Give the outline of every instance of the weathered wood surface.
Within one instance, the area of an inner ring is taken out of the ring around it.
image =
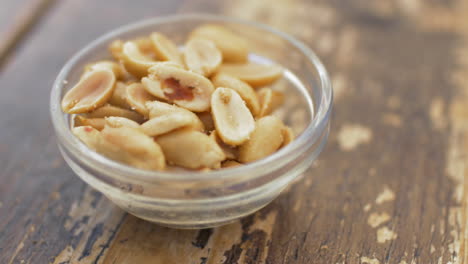
[[[468,1],[459,0],[443,1],[404,0],[396,1],[337,1],[278,0],[196,1],[87,1],[56,1],[51,9],[41,17],[41,23],[23,39],[22,48],[13,53],[0,74],[0,133],[0,263],[333,263],[422,263],[449,263],[468,264],[468,68]],[[335,92],[335,106],[329,143],[318,161],[300,181],[263,210],[236,223],[215,229],[190,231],[172,230],[144,222],[124,213],[79,180],[64,163],[57,149],[48,114],[48,98],[52,82],[61,67],[70,56],[84,45],[110,29],[140,19],[166,14],[200,11],[218,13],[263,22],[296,36],[312,47],[323,60],[332,76]]]

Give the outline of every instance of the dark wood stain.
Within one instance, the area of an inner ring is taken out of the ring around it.
[[[195,241],[192,242],[192,245],[198,248],[202,248],[201,249],[205,248],[205,247],[208,242],[210,238],[213,233],[213,229],[203,229],[199,231]]]

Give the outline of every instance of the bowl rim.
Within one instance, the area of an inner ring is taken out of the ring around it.
[[[253,175],[248,180],[255,179],[258,175],[281,167],[293,159],[286,158],[293,153],[300,155],[309,149],[320,136],[328,121],[331,112],[333,99],[333,92],[329,76],[323,64],[315,53],[303,43],[290,35],[267,25],[256,22],[225,16],[199,13],[191,14],[178,14],[147,19],[121,26],[104,34],[91,42],[72,56],[63,66],[53,84],[50,97],[50,112],[52,123],[58,138],[66,149],[86,160],[96,168],[108,175],[110,171],[124,175],[128,178],[144,182],[151,182],[155,180],[177,180],[182,181],[225,180],[242,175]],[[110,159],[90,149],[73,135],[60,106],[61,99],[60,92],[65,84],[67,76],[83,56],[92,51],[95,47],[114,39],[119,35],[152,25],[171,23],[189,19],[204,21],[208,23],[230,23],[253,27],[257,29],[266,31],[285,40],[298,49],[316,69],[321,85],[321,94],[320,103],[312,119],[302,133],[289,144],[273,154],[263,159],[241,166],[205,172],[176,172],[154,171],[136,168]]]

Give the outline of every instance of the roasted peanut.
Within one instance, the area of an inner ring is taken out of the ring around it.
[[[95,70],[83,76],[81,80],[71,89],[67,92],[62,100],[62,109],[64,112],[72,114],[83,113],[91,111],[106,103],[111,96],[113,91],[116,79],[114,73],[108,69],[104,70]]]
[[[243,162],[250,162],[258,160],[263,158],[273,153],[280,148],[283,142],[283,137],[282,130],[284,126],[281,120],[274,116],[267,116],[257,120],[255,129],[251,135],[249,140],[239,147],[239,161]]]
[[[280,148],[281,148],[287,145],[292,141],[294,140],[294,133],[291,128],[285,125],[282,129],[281,131],[282,131],[283,138],[283,142]]]
[[[241,166],[242,164],[236,161],[232,160],[225,160],[227,161],[223,161],[221,165],[222,168],[227,168]]]
[[[205,76],[209,76],[221,65],[222,59],[222,55],[215,45],[211,40],[195,38],[188,41],[185,47],[184,52],[184,60],[186,65],[188,69],[194,72]]]
[[[116,82],[114,90],[110,99],[109,98],[109,103],[112,105],[127,109],[131,109],[131,107],[127,102],[126,98],[126,94],[127,84],[126,84],[122,82]]]
[[[162,34],[157,32],[153,32],[150,36],[151,41],[154,52],[155,52],[158,59],[166,61],[171,61],[176,63],[180,65],[184,65],[182,63],[181,54],[178,48],[175,43],[174,43]]]
[[[121,40],[113,40],[109,46],[109,51],[114,59],[118,61],[122,60],[123,54],[122,56],[123,45],[123,41]]]
[[[146,102],[146,106],[149,111],[149,118],[152,119],[164,116],[167,116],[175,113],[180,114],[187,116],[190,120],[189,124],[193,129],[201,131],[205,131],[204,125],[196,114],[186,109],[173,105],[162,102],[156,101],[151,102]]]
[[[138,47],[141,52],[150,57],[151,57],[154,52],[153,49],[153,47],[151,39],[148,37],[140,37],[133,40],[133,41]]]
[[[140,125],[136,122],[130,119],[124,117],[112,116],[110,117],[108,117],[104,118],[105,122],[105,125],[111,127],[116,128],[123,127],[127,127],[136,129],[140,129]]]
[[[180,112],[175,112],[173,113],[153,118],[147,121],[141,125],[141,128],[144,133],[150,136],[158,136],[183,127],[189,126],[193,126],[194,119],[190,116],[184,114]]]
[[[284,100],[284,94],[278,91],[275,91],[269,88],[263,88],[259,90],[257,94],[259,99],[260,105],[260,110],[258,116],[258,117],[262,117],[270,114],[271,113],[278,107],[282,104]]]
[[[99,131],[103,129],[105,125],[105,120],[102,118],[87,118],[83,116],[77,115],[79,116],[75,116],[74,121],[74,125],[75,127],[82,126],[90,126],[94,128]]]
[[[98,146],[101,139],[101,135],[99,131],[94,128],[90,126],[80,126],[72,128],[72,133],[77,137],[86,145],[91,149],[96,150],[97,146]]]
[[[131,106],[132,109],[146,117],[148,117],[148,110],[146,107],[146,102],[156,100],[156,98],[145,90],[144,86],[140,83],[133,83],[128,86],[126,90],[126,99],[127,103]]]
[[[148,70],[151,66],[155,65],[156,61],[144,54],[139,48],[135,42],[128,41],[123,44],[122,51],[122,62],[126,70],[138,78],[148,75]]]
[[[241,97],[243,99],[253,115],[256,116],[258,115],[260,108],[259,99],[258,101],[257,95],[254,90],[251,86],[235,77],[228,75],[229,74],[220,73],[215,76],[212,80],[214,87],[223,87],[230,88],[236,91]]]
[[[105,105],[93,111],[88,114],[87,115],[88,118],[101,118],[114,116],[127,118],[139,123],[143,122],[144,118],[144,117],[137,113],[130,110],[125,109],[110,105]]]
[[[108,61],[104,60],[105,61],[99,61],[89,65],[85,66],[85,74],[95,70],[107,69],[112,71],[117,79],[121,79],[125,78],[126,74],[126,73],[122,66],[118,63],[112,61]]]
[[[249,62],[244,64],[223,64],[219,67],[218,72],[225,73],[238,78],[243,81],[249,84],[253,87],[256,87],[268,85],[272,83],[281,77],[283,73],[283,68],[277,65],[273,64],[269,65],[263,64],[258,64]]]
[[[230,146],[224,143],[221,139],[217,134],[216,130],[213,130],[210,134],[210,138],[216,142],[220,147],[223,151],[227,159],[236,159],[238,155],[238,151],[237,148]]]
[[[202,112],[208,110],[210,106],[210,97],[214,89],[212,83],[206,78],[198,74],[182,69],[165,65],[157,64],[149,69],[150,74],[149,78],[143,78],[142,83],[148,92],[161,99],[167,100],[187,109],[196,112]]]
[[[246,40],[240,37],[228,29],[224,27],[210,24],[206,24],[199,27],[194,30],[191,34],[190,39],[194,38],[198,38],[207,39],[213,41],[222,54],[223,60],[227,62],[246,62],[248,54],[248,48]]]
[[[255,123],[254,118],[242,99],[236,91],[228,88],[220,87],[216,89],[211,98],[212,114],[217,132],[221,139],[226,143],[234,146],[239,145],[248,140],[250,135],[255,127]]]
[[[154,170],[161,170],[165,168],[165,157],[159,145],[150,137],[136,129],[125,127],[114,128],[106,126],[101,132],[102,137],[102,141],[98,144],[97,151],[110,158],[130,165],[138,168]]]
[[[182,129],[157,137],[156,142],[160,145],[167,160],[171,164],[193,169],[208,168],[216,168],[225,157],[224,153],[218,145],[207,135],[201,132],[190,129]]]

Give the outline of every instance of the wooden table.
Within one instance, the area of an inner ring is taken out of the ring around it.
[[[443,1],[403,0],[396,1],[332,0],[313,1],[303,0],[238,0],[104,1],[2,0],[0,16],[0,88],[0,263],[204,263],[326,263],[408,264],[449,263],[468,264],[468,1],[458,0]],[[58,151],[48,112],[48,100],[52,82],[65,62],[83,46],[108,30],[141,19],[170,14],[207,11],[265,23],[296,36],[316,51],[331,73],[335,94],[332,130],[327,147],[315,164],[300,181],[263,210],[238,222],[215,229],[186,231],[169,229],[145,222],[121,211],[100,194],[86,186],[65,164]]]

